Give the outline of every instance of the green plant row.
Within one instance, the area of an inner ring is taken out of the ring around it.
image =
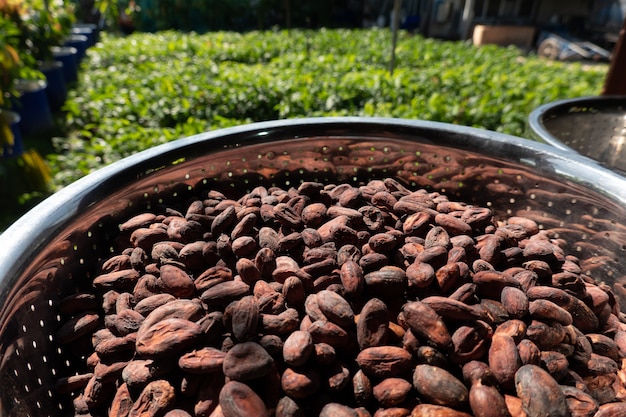
[[[104,165],[144,149],[185,136],[213,129],[256,121],[314,116],[379,116],[431,120],[470,126],[522,136],[527,134],[527,117],[535,107],[559,99],[599,94],[608,66],[558,63],[520,54],[517,49],[488,46],[477,48],[465,42],[444,42],[402,32],[397,45],[395,70],[390,74],[391,34],[389,30],[341,30],[301,30],[240,33],[222,32],[202,34],[166,32],[152,34],[135,34],[122,38],[104,36],[101,44],[91,50],[78,86],[71,94],[66,106],[68,136],[54,140],[59,153],[48,158],[54,175],[53,188],[57,189]]]

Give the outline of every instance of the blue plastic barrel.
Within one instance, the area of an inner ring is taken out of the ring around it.
[[[63,68],[62,68],[66,85],[66,86],[73,83],[77,82],[78,78],[78,71],[77,52],[76,48],[70,47],[53,47],[52,51],[54,55],[54,60],[63,63]]]
[[[86,27],[72,27],[70,33],[73,35],[82,35],[87,37],[87,48],[88,48],[95,45],[96,41],[96,36],[93,29]]]
[[[84,28],[91,29],[94,39],[94,44],[98,42],[100,38],[100,28],[97,24],[91,23],[76,23],[71,27],[80,29]]]
[[[79,65],[86,55],[86,53],[88,46],[88,40],[87,36],[83,35],[71,35],[66,38],[64,42],[64,46],[74,47],[77,51],[77,62]]]
[[[20,80],[17,85],[17,89],[20,94],[14,103],[13,110],[19,114],[21,119],[21,131],[25,136],[42,134],[54,127],[54,123],[46,91],[48,83],[44,80]]]
[[[45,75],[47,83],[47,87],[46,91],[51,110],[55,111],[61,109],[67,98],[67,90],[63,68],[63,63],[58,61],[53,61],[49,62],[46,62],[40,66],[41,72]]]

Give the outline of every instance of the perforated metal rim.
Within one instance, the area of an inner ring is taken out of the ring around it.
[[[528,119],[532,136],[536,139],[562,150],[586,156],[607,167],[623,173],[625,165],[621,157],[621,149],[615,149],[611,143],[616,138],[622,143],[626,137],[626,96],[590,96],[577,98],[560,100],[542,105],[531,112]],[[583,131],[576,124],[576,114],[591,120],[593,125]],[[574,137],[570,137],[570,133],[560,131],[550,122],[560,120],[568,126],[569,131],[574,133]],[[583,137],[581,133],[593,130],[587,137]]]

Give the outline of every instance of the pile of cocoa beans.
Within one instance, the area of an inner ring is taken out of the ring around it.
[[[136,215],[119,225],[119,236],[127,247],[97,264],[88,289],[68,296],[59,303],[59,312],[66,320],[54,338],[62,346],[85,346],[84,369],[60,378],[55,389],[73,400],[75,416],[150,417],[321,416],[325,417],[468,416],[626,416],[626,324],[612,288],[582,273],[580,262],[529,218],[495,219],[490,209],[452,200],[440,193],[412,189],[390,177],[360,185],[307,182],[288,189],[260,186],[234,198],[213,189],[185,204],[186,210],[164,208]]]

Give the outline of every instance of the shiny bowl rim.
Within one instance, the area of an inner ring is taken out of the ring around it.
[[[543,120],[547,113],[557,112],[561,109],[571,107],[577,105],[582,105],[596,103],[603,103],[616,101],[621,102],[626,104],[626,95],[611,95],[609,96],[585,96],[581,97],[557,100],[549,103],[544,104],[534,109],[528,116],[528,122],[532,136],[538,140],[564,151],[580,154],[577,150],[563,143],[560,139],[556,137],[547,129]]]

